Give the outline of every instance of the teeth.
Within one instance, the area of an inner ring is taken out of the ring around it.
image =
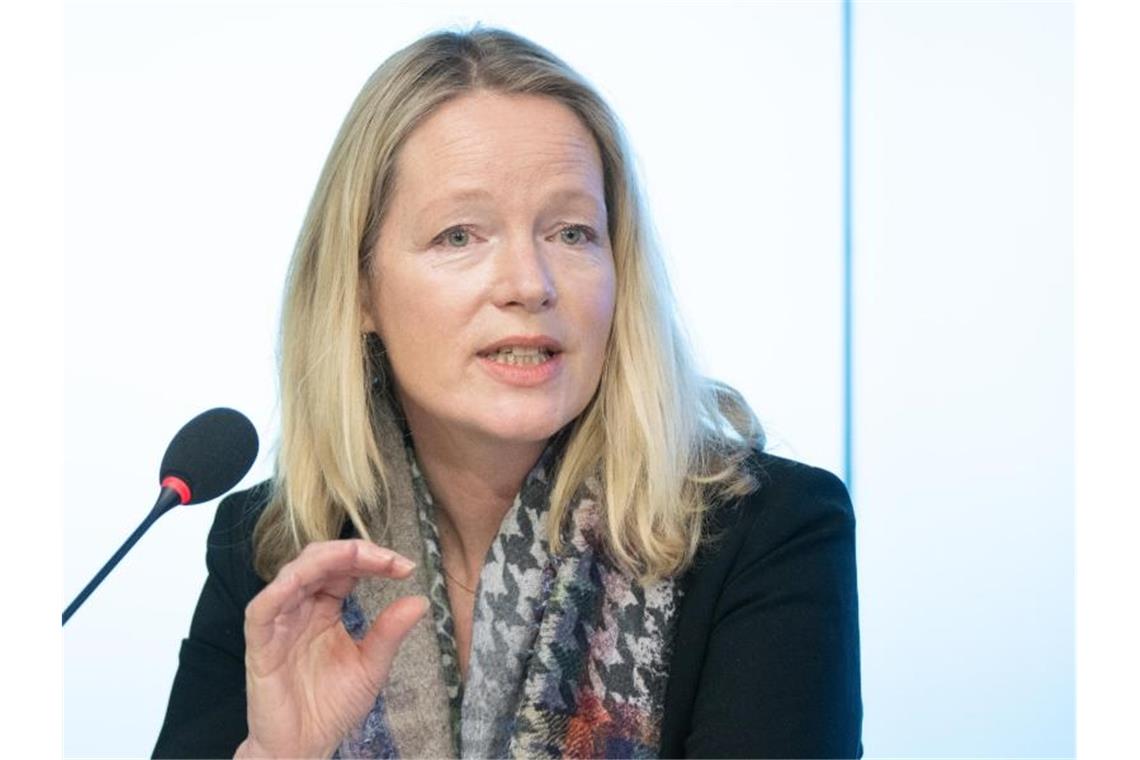
[[[548,360],[551,354],[543,348],[506,347],[487,356],[498,363],[514,365],[535,365],[540,364]]]
[[[498,353],[504,353],[516,355],[522,355],[526,356],[535,355],[539,353],[544,353],[548,355],[549,352],[542,348],[514,347],[505,347],[498,350]]]

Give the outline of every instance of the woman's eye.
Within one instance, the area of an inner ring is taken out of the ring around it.
[[[469,241],[470,233],[465,229],[457,227],[446,231],[440,236],[443,241],[447,243],[450,247],[464,247]]]
[[[560,234],[563,241],[568,244],[574,246],[580,245],[584,242],[593,240],[592,232],[586,227],[582,225],[572,225],[561,229]]]
[[[577,247],[594,240],[595,236],[592,230],[584,225],[569,225],[558,232],[563,243]],[[463,227],[454,227],[441,233],[432,243],[437,244],[442,244],[452,248],[463,248],[471,243],[471,234],[469,230]]]

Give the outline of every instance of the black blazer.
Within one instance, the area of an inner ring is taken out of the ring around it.
[[[844,484],[828,471],[760,452],[752,460],[762,486],[751,496],[714,508],[707,522],[712,539],[702,547],[692,567],[680,580],[685,590],[679,612],[664,708],[660,749],[662,757],[861,757],[862,712],[853,509]],[[223,499],[209,535],[206,557],[208,576],[193,616],[189,637],[184,641],[165,719],[154,752],[154,757],[231,757],[247,734],[243,631],[245,606],[265,584],[252,570],[251,531],[268,498],[267,483]]]

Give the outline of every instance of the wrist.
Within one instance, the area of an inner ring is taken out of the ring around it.
[[[265,755],[252,748],[250,738],[247,736],[237,748],[234,755],[234,760],[243,760],[247,758],[264,757]]]
[[[327,752],[305,753],[296,752],[282,753],[268,750],[261,745],[251,736],[247,736],[245,740],[239,745],[234,755],[234,760],[251,760],[255,759],[262,760],[276,758],[330,758],[335,750],[335,746]]]
[[[238,746],[234,756],[234,760],[252,760],[253,758],[264,759],[278,757],[273,753],[269,752],[251,737],[247,736],[245,740]]]

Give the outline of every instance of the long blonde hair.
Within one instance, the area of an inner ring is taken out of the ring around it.
[[[311,541],[337,538],[347,520],[366,537],[364,514],[385,506],[389,479],[376,439],[374,376],[385,382],[391,370],[361,338],[360,283],[392,190],[398,149],[410,132],[444,102],[477,89],[551,97],[572,109],[592,132],[600,150],[617,288],[614,321],[598,390],[584,411],[567,428],[563,454],[551,494],[551,550],[559,551],[568,502],[589,477],[596,477],[602,492],[605,541],[613,560],[643,581],[680,573],[691,562],[701,538],[708,505],[751,492],[757,486],[745,460],[765,443],[757,417],[736,390],[699,375],[686,336],[677,321],[675,303],[643,203],[621,125],[604,101],[584,79],[547,50],[509,31],[478,27],[466,32],[441,31],[422,38],[388,58],[370,78],[355,101],[333,145],[306,216],[291,265],[283,310],[280,351],[281,437],[271,498],[255,532],[256,570],[267,579]]]

